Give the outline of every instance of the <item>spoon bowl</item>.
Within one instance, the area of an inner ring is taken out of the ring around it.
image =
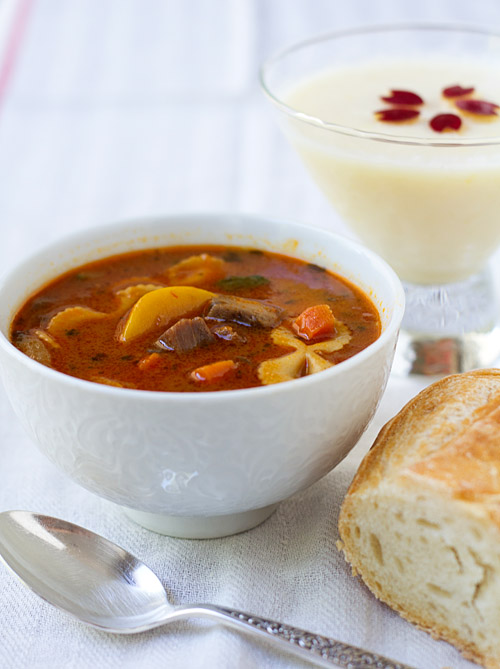
[[[127,634],[142,632],[181,619],[191,617],[208,617],[251,634],[266,638],[285,650],[319,666],[330,667],[334,666],[361,669],[382,665],[386,669],[412,669],[408,666],[358,648],[275,621],[228,608],[206,604],[187,606],[176,606],[170,603],[164,587],[152,570],[127,551],[101,536],[79,526],[60,519],[27,511],[7,511],[0,513],[0,558],[30,589],[51,604],[87,624],[108,632]]]
[[[60,519],[23,511],[0,512],[0,553],[3,560],[29,588],[48,602],[92,626],[117,632],[128,632],[148,629],[157,621],[159,625],[166,614],[173,609],[168,600],[166,592],[160,580],[147,566],[119,546],[88,530]]]

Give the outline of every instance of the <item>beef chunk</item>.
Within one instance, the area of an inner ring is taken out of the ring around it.
[[[41,339],[31,332],[23,333],[17,333],[15,340],[16,345],[24,354],[40,363],[49,367],[51,366],[51,355],[45,343]]]
[[[246,343],[246,338],[239,334],[234,328],[227,324],[223,324],[212,328],[212,332],[218,338],[228,342],[237,343]]]
[[[172,326],[166,330],[156,342],[156,346],[180,352],[188,351],[201,346],[205,346],[215,341],[214,335],[212,334],[203,318],[196,317],[192,319],[182,318]]]
[[[207,318],[225,321],[231,321],[246,325],[256,325],[266,327],[276,327],[282,321],[282,309],[259,301],[246,298],[223,295],[218,295],[211,300]]]

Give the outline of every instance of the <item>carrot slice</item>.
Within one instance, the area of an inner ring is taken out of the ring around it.
[[[210,383],[219,380],[227,374],[237,369],[237,364],[232,360],[222,360],[199,367],[193,370],[190,375],[191,379],[200,382]]]
[[[335,332],[335,318],[330,307],[326,304],[322,304],[310,307],[303,311],[295,320],[292,325],[293,329],[298,336],[304,339],[309,340],[330,335]]]
[[[142,371],[146,371],[157,366],[160,361],[160,354],[155,352],[154,352],[142,358],[137,364],[138,368]]]

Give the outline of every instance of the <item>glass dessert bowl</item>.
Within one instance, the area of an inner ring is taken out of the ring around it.
[[[269,60],[261,70],[261,84],[278,111],[284,131],[311,174],[346,223],[361,240],[387,260],[404,282],[407,304],[394,369],[400,373],[446,374],[492,365],[500,355],[499,310],[490,261],[500,243],[500,91],[500,36],[477,29],[436,25],[378,27],[334,33],[296,44]]]

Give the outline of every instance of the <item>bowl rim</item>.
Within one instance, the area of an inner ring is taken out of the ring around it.
[[[458,32],[466,34],[497,38],[500,43],[500,33],[480,26],[475,26],[462,23],[452,23],[416,21],[412,22],[391,23],[371,25],[326,32],[298,41],[283,48],[264,61],[259,70],[259,83],[264,93],[280,111],[297,120],[321,129],[343,135],[374,141],[399,145],[438,147],[449,147],[494,146],[500,144],[500,130],[497,134],[478,138],[450,138],[430,139],[417,137],[409,135],[395,135],[388,133],[368,131],[353,127],[326,121],[316,116],[301,111],[287,104],[277,95],[272,90],[267,81],[267,74],[269,69],[287,56],[300,50],[327,41],[365,34],[402,31],[427,31]]]
[[[197,391],[189,392],[142,390],[106,385],[72,376],[46,366],[32,359],[15,347],[6,335],[0,329],[0,347],[7,354],[35,372],[68,386],[99,394],[158,402],[170,401],[179,402],[207,401],[214,402],[227,402],[229,398],[247,398],[256,394],[260,397],[277,393],[286,393],[334,377],[362,364],[366,359],[375,355],[393,337],[398,333],[404,312],[405,298],[403,286],[395,271],[380,256],[357,241],[330,230],[280,218],[264,215],[235,212],[183,212],[154,216],[135,217],[92,226],[57,237],[23,258],[0,277],[0,295],[13,274],[53,249],[63,245],[69,247],[89,236],[93,238],[93,249],[98,250],[99,240],[105,235],[130,226],[151,225],[162,225],[174,220],[199,221],[218,219],[257,221],[272,225],[285,225],[292,231],[297,230],[335,239],[339,244],[366,255],[372,264],[384,274],[392,287],[395,297],[390,318],[385,328],[374,342],[348,359],[317,374],[310,375],[287,382],[241,389],[206,392]],[[185,245],[197,245],[196,240]],[[347,279],[356,285],[355,280]],[[54,278],[59,275],[56,270]]]

